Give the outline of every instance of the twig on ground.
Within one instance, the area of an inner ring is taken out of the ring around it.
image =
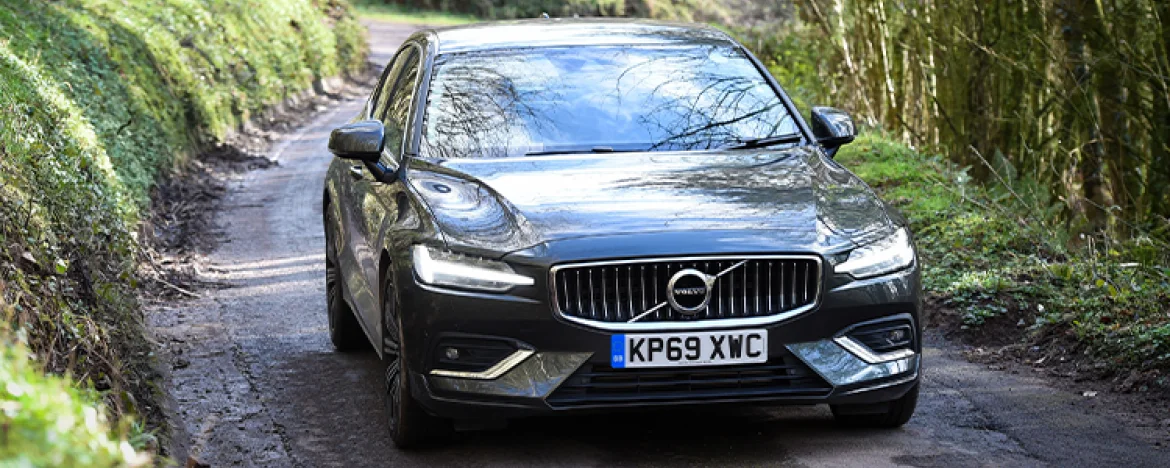
[[[178,292],[191,297],[196,298],[202,298],[202,295],[185,289],[171,283],[159,277],[154,279],[162,284],[171,288]]]

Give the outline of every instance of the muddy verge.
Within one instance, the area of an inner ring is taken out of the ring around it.
[[[278,162],[270,158],[271,145],[342,101],[364,97],[376,82],[379,70],[371,63],[361,75],[316,82],[310,90],[289,98],[252,119],[223,141],[212,144],[157,183],[151,194],[151,214],[140,227],[139,299],[146,310],[162,305],[173,305],[182,301],[203,297],[208,291],[228,286],[205,279],[212,268],[206,256],[219,245],[223,236],[223,229],[215,224],[215,216],[231,182],[248,172],[278,166]],[[171,370],[184,365],[185,361],[172,353],[174,343],[152,336],[156,351],[163,355],[154,362],[161,377],[157,382],[165,382]],[[144,415],[150,427],[163,428],[161,446],[165,456],[170,454],[170,434],[163,409]],[[165,406],[173,407],[163,388],[155,388],[161,395],[137,395],[140,401],[153,401],[163,397]]]
[[[927,328],[940,339],[953,344],[967,360],[985,365],[990,370],[1041,376],[1053,386],[1083,396],[1085,409],[1102,409],[1133,427],[1143,428],[1151,443],[1160,446],[1170,437],[1170,376],[1157,370],[1138,370],[1122,372],[1105,357],[1095,355],[1069,330],[1051,326],[1033,330],[1028,325],[1034,318],[1032,312],[1014,306],[1006,307],[1005,312],[989,318],[981,326],[971,327],[964,325],[961,311],[942,299],[932,296],[927,301],[925,309]]]
[[[147,304],[200,296],[197,290],[222,286],[202,279],[200,273],[207,266],[203,256],[217,246],[223,231],[213,223],[214,214],[227,190],[229,182],[249,171],[268,168],[278,165],[269,155],[272,144],[338,102],[365,96],[376,81],[378,68],[371,63],[362,75],[316,82],[312,88],[273,107],[248,122],[221,142],[214,143],[157,184],[152,192],[152,208],[150,218],[140,228],[144,259],[139,278],[144,281],[142,298]]]

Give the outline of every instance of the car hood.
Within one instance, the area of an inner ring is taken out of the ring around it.
[[[671,153],[626,153],[434,161],[412,159],[406,175],[414,191],[424,200],[447,244],[458,250],[502,254],[583,238],[600,236],[637,237],[654,233],[673,242],[711,250],[696,239],[745,235],[769,251],[827,252],[847,249],[891,233],[895,226],[884,205],[865,183],[814,148],[801,147],[783,150]]]

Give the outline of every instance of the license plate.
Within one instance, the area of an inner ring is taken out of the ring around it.
[[[611,336],[611,367],[616,368],[728,365],[767,362],[768,342],[767,330],[732,330],[732,331],[642,334],[620,334]]]

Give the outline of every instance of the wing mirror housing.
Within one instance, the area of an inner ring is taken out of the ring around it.
[[[840,147],[853,141],[856,136],[856,128],[853,120],[849,114],[842,110],[830,107],[813,107],[811,111],[811,125],[813,134],[819,144],[831,158],[835,156]]]
[[[381,121],[373,120],[364,120],[347,124],[332,131],[328,143],[328,148],[336,157],[361,161],[371,163],[378,163],[385,144],[385,127]]]

